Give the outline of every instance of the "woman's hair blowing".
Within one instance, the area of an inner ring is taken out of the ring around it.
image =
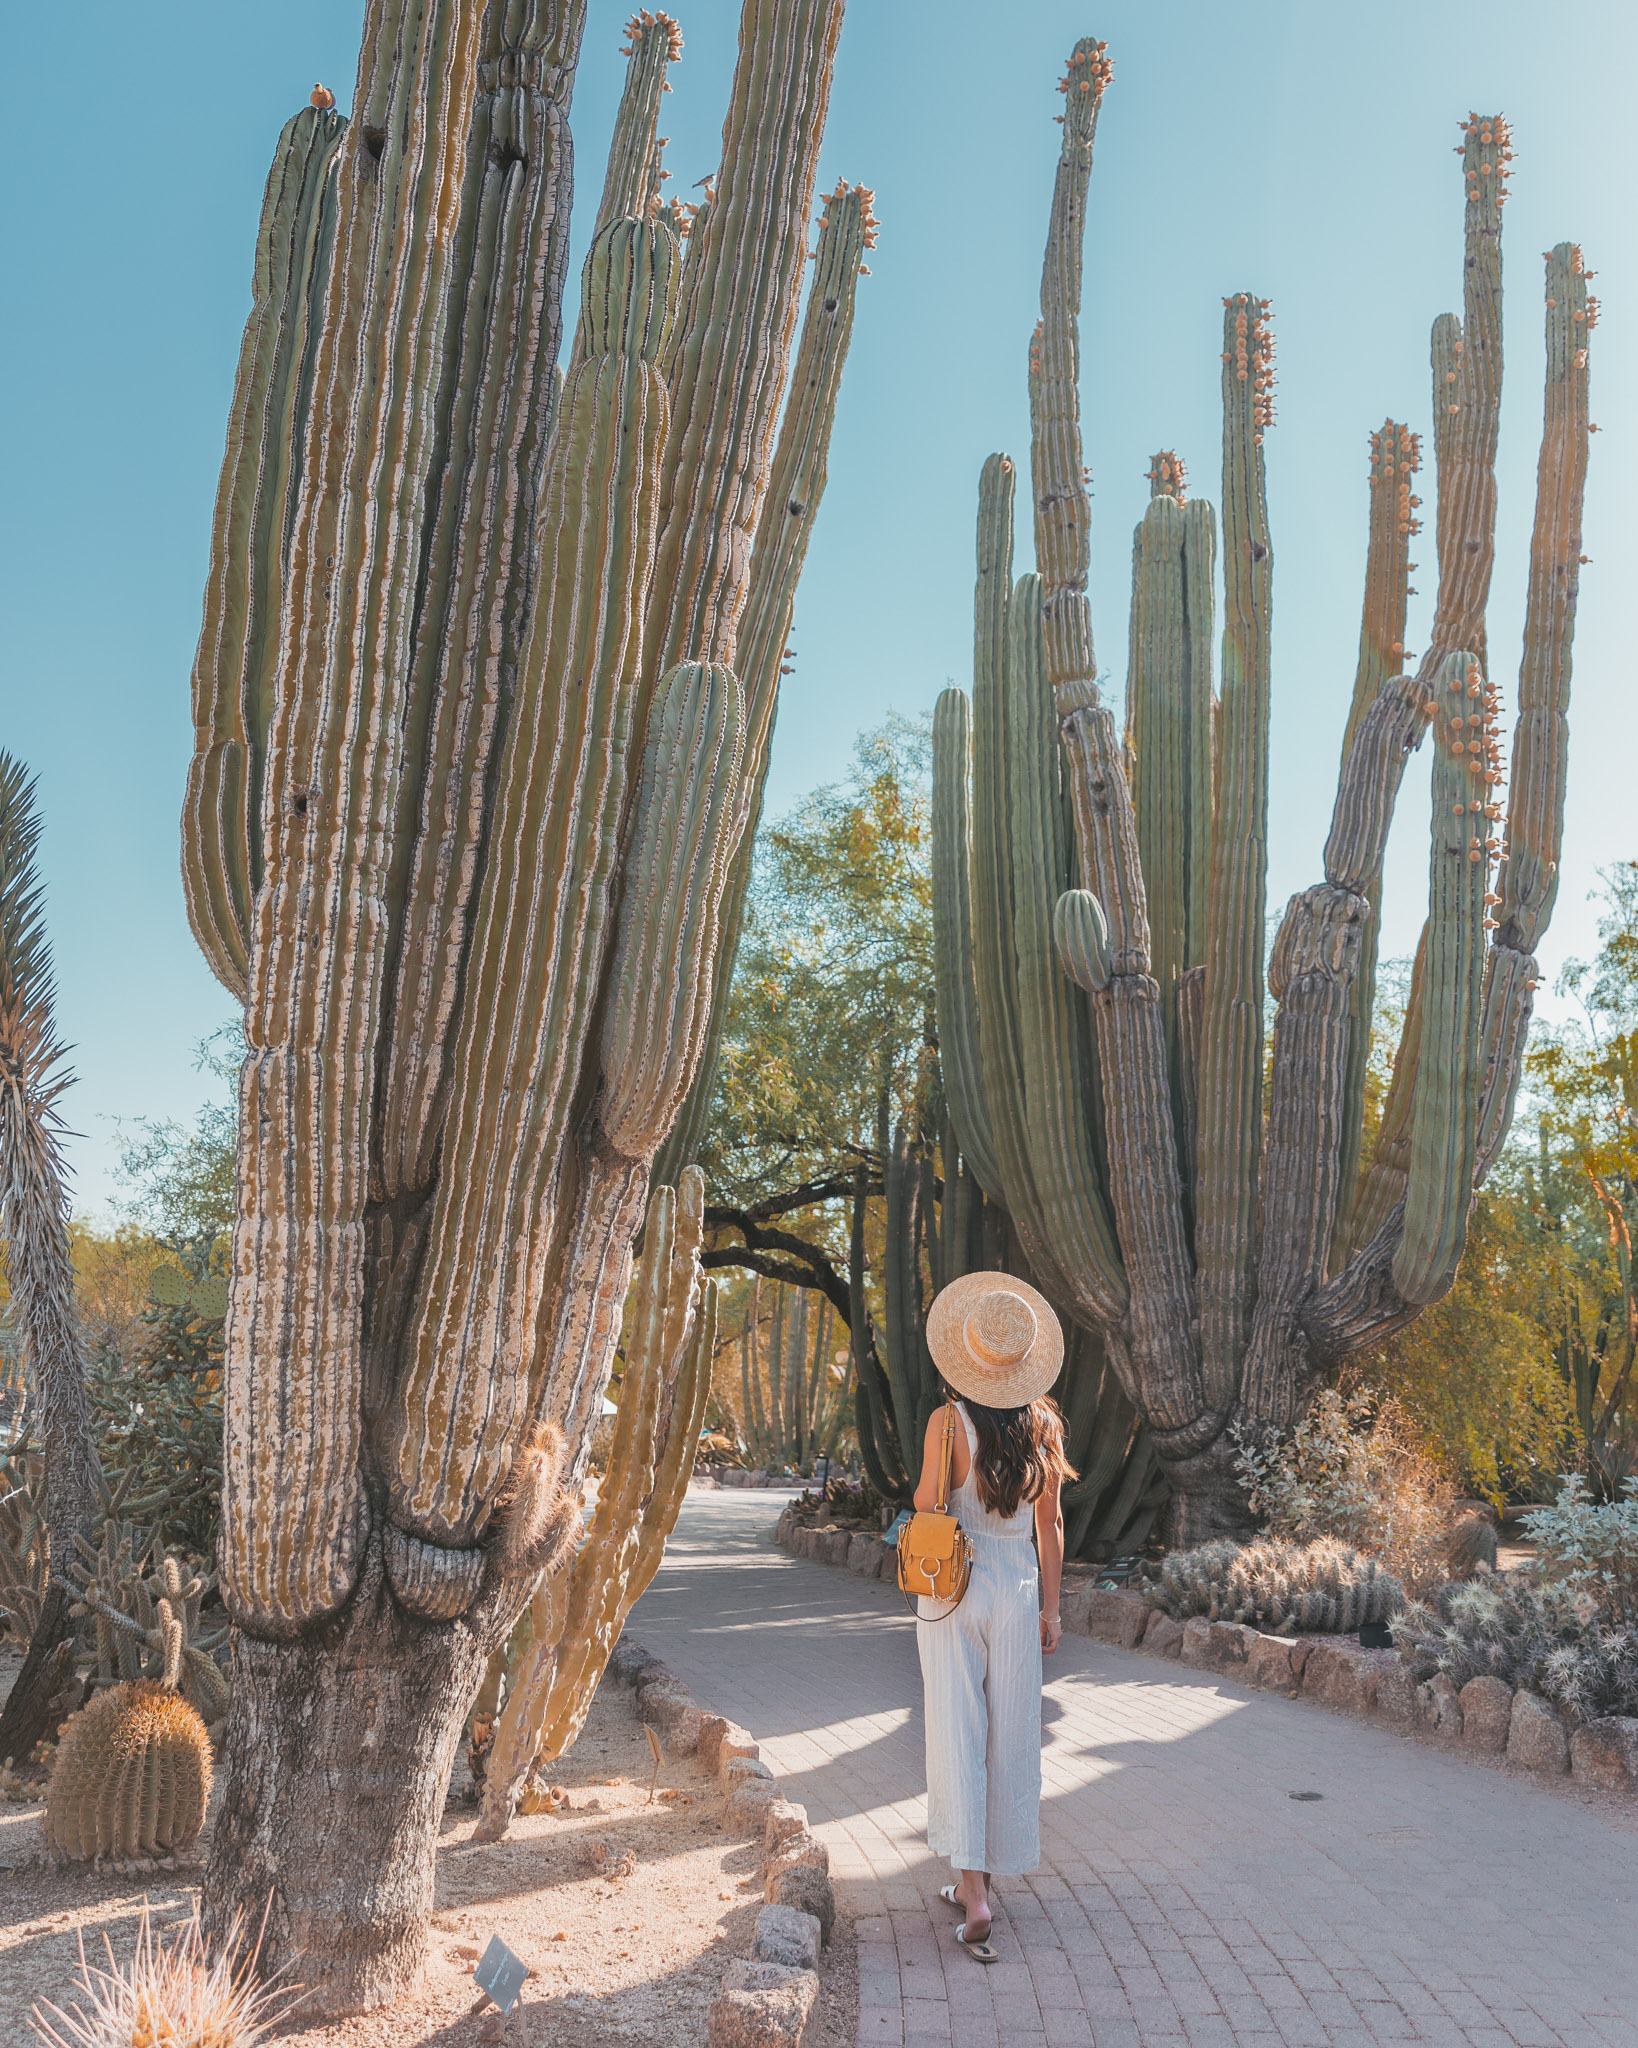
[[[1065,1457],[1063,1419],[1054,1401],[1046,1395],[1025,1407],[992,1409],[965,1398],[965,1405],[976,1431],[977,1443],[973,1463],[980,1499],[989,1511],[1004,1518],[1015,1514],[1021,1502],[1037,1500],[1054,1478],[1061,1483],[1077,1476]]]

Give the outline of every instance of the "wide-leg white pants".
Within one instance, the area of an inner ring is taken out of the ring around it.
[[[944,1614],[941,1603],[920,1600],[917,1639],[924,1682],[929,1847],[957,1868],[1018,1875],[1035,1870],[1039,1861],[1039,1810],[1041,1779],[1042,1678],[1037,1565],[1030,1537],[973,1535],[974,1568],[966,1595],[955,1609]]]

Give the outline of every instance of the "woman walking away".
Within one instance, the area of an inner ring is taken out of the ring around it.
[[[1032,1872],[1039,1863],[1042,1653],[1055,1651],[1062,1634],[1058,1597],[1064,1544],[1059,1486],[1074,1475],[1064,1456],[1062,1416],[1046,1394],[1062,1367],[1063,1334],[1051,1307],[1035,1289],[1011,1276],[986,1272],[963,1276],[941,1292],[928,1312],[927,1343],[950,1397],[929,1422],[915,1506],[920,1511],[937,1505],[948,1422],[952,1510],[973,1548],[967,1591],[954,1601],[919,1599],[917,1636],[925,1690],[929,1847],[952,1862],[960,1877],[940,1894],[964,1913],[956,1938],[981,1962],[994,1962],[988,1877]]]

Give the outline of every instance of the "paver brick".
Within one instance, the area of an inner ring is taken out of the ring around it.
[[[1499,1779],[1453,1751],[1403,1739],[1387,1726],[1390,1658],[1373,1663],[1377,1720],[1338,1719],[1253,1681],[1264,1638],[1249,1630],[1245,1662],[1196,1670],[1074,1636],[1047,1666],[1041,1871],[997,1880],[996,1939],[1005,1961],[986,1971],[952,1947],[954,1917],[935,1895],[951,1874],[924,1848],[921,1698],[912,1627],[891,1586],[792,1560],[766,1543],[780,1495],[725,1491],[688,1498],[677,1544],[631,1624],[705,1707],[701,1737],[728,1714],[754,1732],[781,1799],[802,1800],[843,1902],[859,1913],[860,2041],[876,2048],[1056,2048],[1057,2040],[1126,2048],[1355,2048],[1396,2039],[1473,2048],[1633,2048],[1638,2041],[1638,1967],[1627,1967],[1631,1834],[1607,1811],[1521,1778]],[[1561,1774],[1570,1764],[1564,1729],[1548,1707],[1519,1693],[1507,1713],[1508,1757],[1562,1743]],[[1534,1844],[1530,1887],[1475,1886],[1462,1873],[1515,1866],[1520,1840]],[[1297,1638],[1288,1653],[1298,1677],[1321,1643]],[[1305,1805],[1286,1795],[1312,1788],[1325,1798]]]

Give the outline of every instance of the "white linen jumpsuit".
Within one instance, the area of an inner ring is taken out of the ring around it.
[[[1038,1867],[1041,1772],[1042,1677],[1037,1559],[1032,1545],[1033,1503],[1024,1501],[1013,1515],[1003,1519],[982,1505],[973,1464],[966,1481],[951,1493],[950,1508],[973,1543],[972,1575],[966,1593],[952,1612],[942,1600],[918,1599],[917,1641],[924,1681],[929,1848],[956,1867],[1002,1875],[1028,1873]],[[971,1454],[976,1456],[976,1431],[963,1403],[956,1403]]]

